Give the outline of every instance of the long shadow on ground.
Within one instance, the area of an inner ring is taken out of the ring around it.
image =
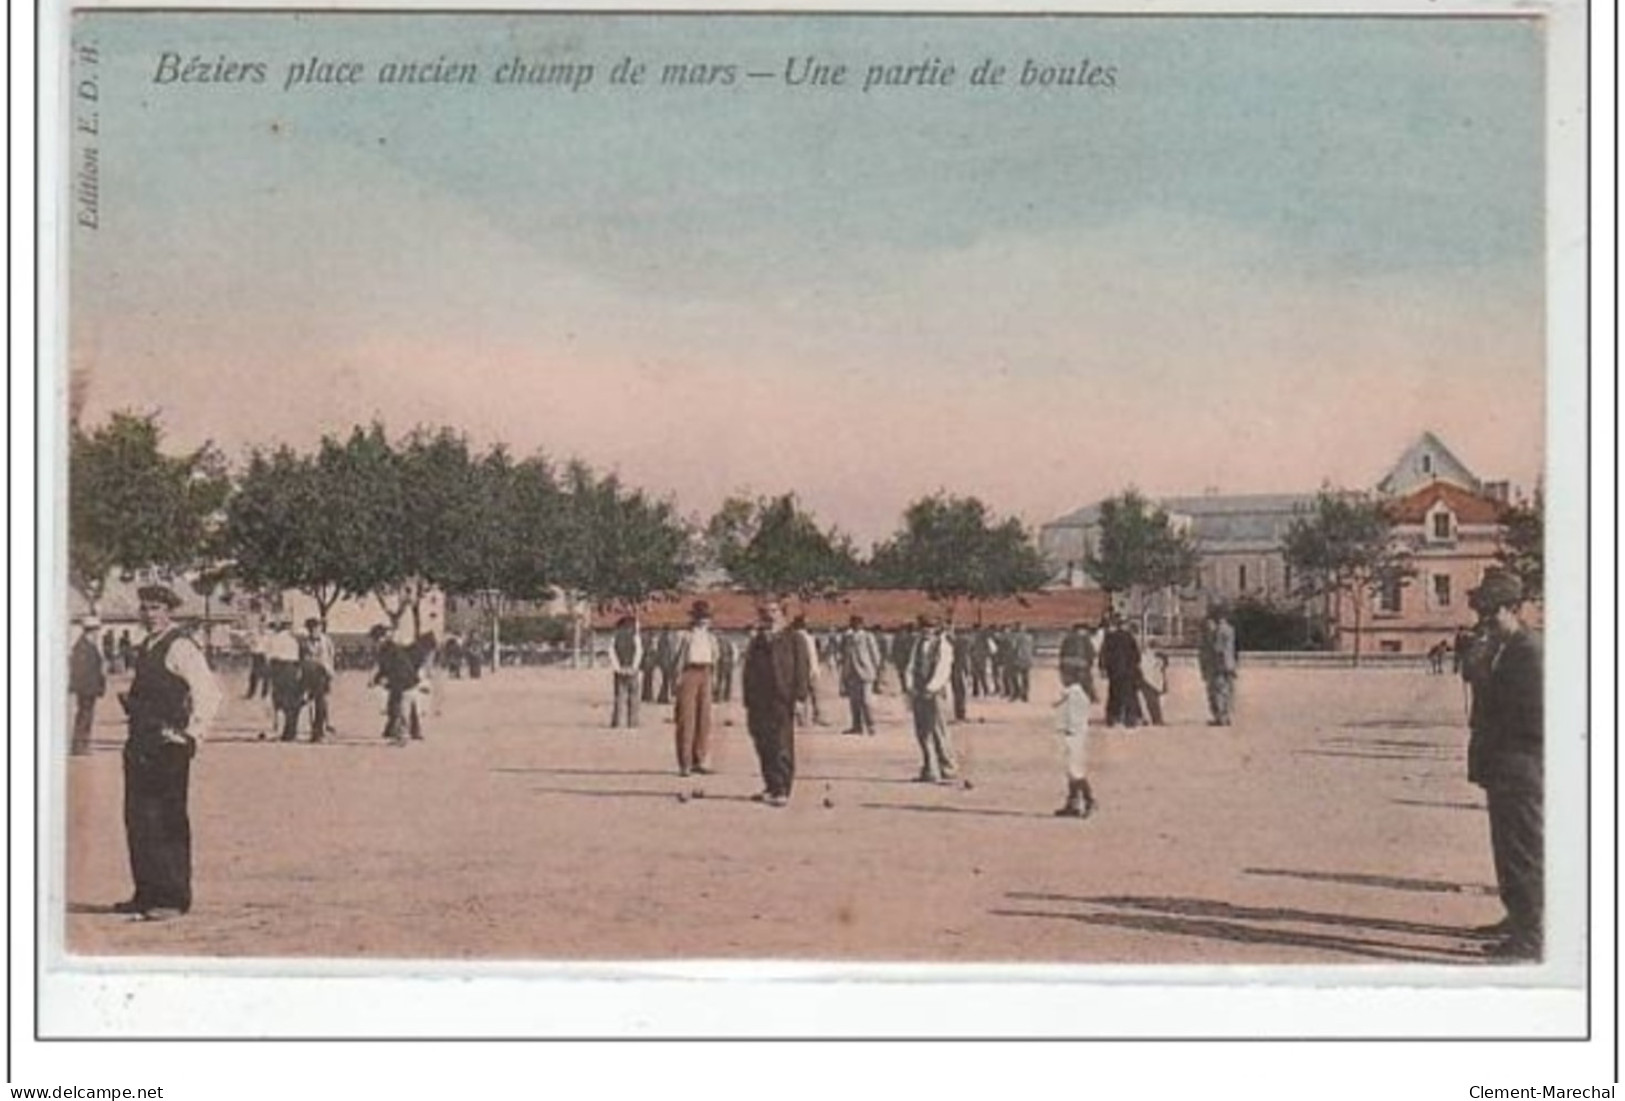
[[[1461,884],[1443,881],[1406,878],[1357,873],[1328,872],[1282,869],[1245,868],[1243,873],[1248,875],[1286,877],[1318,882],[1331,882],[1352,885],[1425,892],[1493,895],[1497,893],[1493,887],[1481,884]]]
[[[1091,912],[1049,910],[991,909],[993,916],[1073,921],[1082,924],[1245,944],[1298,948],[1376,960],[1419,963],[1452,963],[1481,962],[1484,958],[1478,948],[1469,944],[1413,944],[1372,937],[1312,932],[1270,926],[1262,922],[1319,922],[1369,928],[1375,931],[1450,937],[1458,941],[1470,938],[1468,931],[1398,922],[1286,910],[1244,908],[1207,900],[1154,898],[1070,898],[1012,892],[1009,898],[1056,899],[1102,908]]]
[[[1028,818],[1049,818],[1053,815],[1038,813],[996,809],[933,805],[876,802],[864,802],[857,805],[866,809],[896,810],[910,812],[975,815],[980,816]]]

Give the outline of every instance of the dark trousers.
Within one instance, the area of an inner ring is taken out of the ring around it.
[[[298,716],[303,703],[303,694],[299,666],[292,662],[277,661],[270,663],[271,700],[274,710],[281,713],[283,721],[281,740],[292,741],[297,737]]]
[[[420,715],[415,704],[408,706],[405,699],[407,690],[389,690],[386,700],[386,723],[383,737],[398,741],[404,741],[409,734],[412,739],[422,739],[422,731]]]
[[[188,910],[191,904],[191,842],[188,809],[189,773],[192,746],[170,743],[134,745],[127,743],[124,752],[124,818],[136,904],[143,908],[167,907]]]
[[[641,702],[648,703],[654,702],[655,695],[654,688],[656,670],[654,666],[648,666],[641,671]]]
[[[1131,727],[1140,725],[1142,721],[1138,695],[1138,673],[1108,677],[1108,694],[1106,710],[1107,726],[1125,725]]]
[[[869,699],[870,684],[856,677],[846,680],[845,691],[851,714],[850,732],[874,734],[875,730],[874,721]]]
[[[989,671],[986,663],[982,661],[973,661],[971,668],[971,689],[973,697],[980,698],[991,694],[989,684]]]
[[[1013,666],[1010,671],[1011,689],[1011,698],[1024,702],[1029,701],[1030,691],[1030,667],[1022,666]]]
[[[245,698],[251,698],[268,694],[270,687],[267,660],[263,654],[254,654],[251,658],[248,687]]]
[[[954,717],[956,721],[964,722],[967,718],[967,679],[962,672],[955,672],[950,679],[950,687]]]
[[[623,727],[634,728],[638,726],[638,708],[639,704],[636,672],[612,673],[612,685],[613,691],[611,728]]]
[[[788,797],[791,792],[795,771],[794,750],[794,715],[792,704],[747,711],[747,727],[755,748],[767,794]]]
[[[1505,907],[1513,938],[1535,946],[1541,945],[1543,914],[1543,798],[1539,788],[1519,785],[1490,787],[1486,789],[1494,864],[1501,898]]]
[[[78,694],[75,698],[76,702],[70,750],[72,754],[81,755],[90,753],[90,743],[96,705],[98,696]]]
[[[328,698],[331,686],[331,679],[325,668],[317,667],[306,672],[305,677],[307,694],[312,706],[312,715],[311,738],[314,742],[325,739],[329,724]]]
[[[731,687],[733,680],[732,669],[718,665],[715,669],[714,675],[712,697],[714,702],[731,702]]]

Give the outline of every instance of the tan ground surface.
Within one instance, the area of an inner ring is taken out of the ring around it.
[[[71,951],[92,954],[570,959],[702,958],[1199,963],[1477,962],[1468,927],[1498,918],[1481,793],[1464,781],[1461,685],[1455,679],[1411,671],[1247,669],[1235,728],[1208,729],[1194,669],[1176,667],[1167,729],[1095,732],[1090,762],[1101,811],[1086,823],[1052,818],[1065,786],[1047,704],[1057,688],[1052,673],[1035,677],[1033,703],[973,702],[973,722],[953,728],[974,787],[968,790],[912,784],[918,758],[896,691],[879,698],[880,737],[841,737],[839,724],[800,735],[796,800],[782,811],[747,801],[759,786],[742,716],[719,728],[718,774],[698,784],[675,776],[667,708],[647,708],[638,733],[607,731],[608,673],[525,669],[442,686],[441,713],[425,742],[393,749],[379,739],[379,703],[356,673],[340,676],[335,709],[339,741],[319,746],[257,741],[262,705],[242,700],[243,678],[233,676],[219,731],[193,767],[196,909],[181,921],[146,925],[106,911],[128,893],[115,704],[104,702],[94,755],[69,761],[66,936]]]

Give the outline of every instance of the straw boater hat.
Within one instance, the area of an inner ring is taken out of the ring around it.
[[[180,597],[169,586],[161,584],[150,584],[139,587],[136,594],[141,604],[161,604],[171,609],[178,607],[182,602]]]

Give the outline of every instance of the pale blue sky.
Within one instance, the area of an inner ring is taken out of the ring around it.
[[[1542,40],[1535,22],[1503,20],[170,15],[100,13],[78,18],[76,36],[101,50],[101,229],[75,235],[74,354],[94,366],[93,408],[160,405],[178,437],[244,444],[314,436],[372,416],[463,424],[479,437],[580,455],[704,511],[731,488],[798,489],[823,515],[867,537],[882,534],[910,497],[947,485],[1039,522],[1133,481],[1152,492],[1313,488],[1323,479],[1369,484],[1421,429],[1432,427],[1479,473],[1530,483],[1542,461]],[[604,84],[607,66],[625,54],[776,69],[807,53],[853,66],[943,58],[965,74],[979,59],[1114,66],[1114,90],[801,90],[763,81],[732,88],[617,90]],[[284,65],[313,55],[362,61],[472,59],[487,75],[510,57],[594,62],[590,88],[406,87],[282,91]],[[266,86],[153,86],[150,77],[162,50],[267,61]]]

